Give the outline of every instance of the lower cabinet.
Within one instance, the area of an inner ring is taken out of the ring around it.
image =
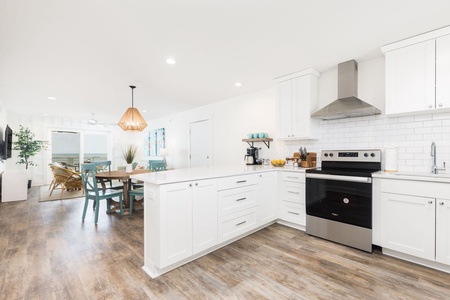
[[[305,226],[306,224],[305,192],[305,173],[284,172],[280,172],[279,191],[279,218],[284,221],[288,221],[297,225]]]
[[[157,267],[162,268],[204,250],[217,244],[217,182],[214,178],[210,180],[201,180],[193,182],[187,182],[162,185],[160,189],[160,200],[161,226],[160,230],[161,250],[161,264]]]
[[[434,260],[435,256],[435,199],[415,196],[387,193],[382,193],[381,196],[381,212],[383,221],[381,226],[382,246],[396,251],[426,259]]]
[[[450,265],[450,201],[448,191],[448,183],[439,183],[419,181],[395,180],[381,180],[381,247],[424,259]]]
[[[257,196],[258,200],[258,224],[261,225],[266,224],[273,221],[277,219],[278,188],[277,179],[277,172],[272,172],[263,173],[259,174],[259,180]]]

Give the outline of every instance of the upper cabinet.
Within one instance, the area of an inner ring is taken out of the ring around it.
[[[450,109],[450,86],[448,83],[450,79],[450,26],[442,29],[431,32],[385,46],[380,49],[385,53],[386,65],[386,101],[385,110],[386,114],[393,114],[410,113],[424,111],[434,111],[437,109]]]
[[[280,139],[303,139],[314,138],[314,134],[317,126],[317,120],[312,120],[310,116],[311,111],[311,102],[316,102],[318,93],[318,80],[320,73],[313,69],[309,69],[304,71],[278,78],[277,77],[278,99],[277,124],[277,137]]]

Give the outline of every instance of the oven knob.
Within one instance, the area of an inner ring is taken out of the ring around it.
[[[343,201],[346,205],[347,204],[350,202],[348,198],[344,198]]]
[[[324,153],[324,156],[327,157],[328,157],[328,153]]]
[[[368,153],[364,153],[364,156],[367,157],[369,156]]]
[[[375,157],[375,153],[371,153],[371,157]]]
[[[332,153],[329,154],[331,158],[332,157],[335,155]]]

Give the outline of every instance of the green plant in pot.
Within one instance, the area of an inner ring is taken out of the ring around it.
[[[123,151],[122,153],[123,157],[127,164],[126,168],[126,172],[131,173],[133,168],[132,169],[132,164],[135,158],[137,153],[138,147],[134,145],[128,145]]]
[[[30,129],[21,125],[19,131],[14,133],[14,135],[17,139],[17,141],[13,142],[13,150],[19,150],[18,159],[19,159],[15,164],[24,164],[26,169],[30,166],[36,166],[36,164],[30,159],[35,155],[42,150],[46,149],[47,143],[46,141],[36,140],[34,139],[35,135]],[[28,187],[31,188],[31,178],[28,182]]]

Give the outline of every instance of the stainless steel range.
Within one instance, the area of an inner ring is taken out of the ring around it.
[[[331,150],[323,150],[321,154],[322,168],[306,170],[306,233],[366,251],[372,252],[372,173],[381,170],[381,150],[347,150],[343,151]]]

